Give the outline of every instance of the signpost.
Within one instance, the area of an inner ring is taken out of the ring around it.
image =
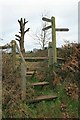
[[[46,27],[42,29],[44,31],[49,29],[52,28],[52,41],[53,55],[53,64],[56,63],[57,63],[57,59],[56,46],[56,31],[61,31],[59,32],[68,31],[70,30],[67,28],[56,28],[55,23],[55,17],[52,16],[51,19],[43,17],[42,20],[47,22],[51,22],[51,25]]]

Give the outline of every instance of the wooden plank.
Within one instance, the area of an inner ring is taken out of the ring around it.
[[[51,28],[51,24],[50,26],[48,26],[42,29],[43,31],[47,30]]]
[[[4,49],[13,48],[9,45],[7,46],[0,46],[0,49]]]
[[[66,61],[65,60],[64,58],[57,57],[57,61],[58,60]]]
[[[48,57],[24,57],[25,61],[35,62],[47,60],[50,58]],[[57,57],[57,61],[58,60],[66,61],[65,60],[64,58]]]
[[[27,70],[26,75],[32,75],[36,72],[32,71],[28,71]]]
[[[67,28],[56,28],[56,31],[63,31],[61,32],[69,31],[69,29]]]
[[[35,82],[37,83],[33,83],[30,85],[35,86],[40,86],[49,85],[49,82]]]
[[[34,62],[41,61],[48,60],[50,58],[48,57],[24,57],[25,61],[33,61],[31,62],[36,61]],[[58,60],[62,60],[65,61],[65,59],[63,58],[57,57]]]
[[[48,60],[48,57],[24,57],[25,61],[33,61],[31,62],[36,61],[34,62],[41,61]]]
[[[52,22],[52,20],[48,18],[43,17],[42,19],[43,21]]]
[[[57,98],[57,96],[49,95],[43,95],[45,96],[40,96],[34,99],[29,101],[29,103],[35,103],[45,100],[52,100]]]

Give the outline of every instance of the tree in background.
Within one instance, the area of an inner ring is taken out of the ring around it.
[[[24,37],[25,33],[29,31],[30,28],[29,28],[25,30],[25,26],[28,21],[25,20],[25,17],[23,21],[22,17],[19,21],[18,19],[18,22],[20,26],[20,33],[19,31],[20,35],[16,35],[18,34],[14,35],[17,37],[16,40],[19,41],[20,47],[21,52],[24,54],[25,53],[24,42]]]
[[[45,49],[45,48],[48,43],[50,38],[49,34],[50,35],[49,31],[44,30],[43,32],[42,28],[45,28],[46,27],[48,23],[46,22],[45,21],[44,24],[42,20],[41,29],[39,28],[39,32],[37,31],[35,35],[36,37],[37,42],[35,43],[38,43],[40,45],[41,49]],[[46,13],[44,14],[42,14],[42,18],[43,16],[47,17],[48,17],[48,14]]]

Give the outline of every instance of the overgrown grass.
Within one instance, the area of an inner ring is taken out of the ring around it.
[[[59,97],[55,100],[49,101],[43,101],[38,103],[30,104],[29,105],[29,106],[33,113],[34,110],[34,115],[30,117],[34,118],[32,117],[38,118],[42,118],[40,117],[45,118],[63,118],[63,112],[65,115],[64,117],[67,118],[68,115],[68,118],[76,118],[80,117],[78,115],[78,109],[79,101],[72,100],[72,98],[67,95],[65,89],[65,84],[68,84],[64,82],[62,83],[59,85],[58,85],[54,88],[55,87],[51,88],[50,86],[46,86],[42,87],[40,86],[34,87],[36,96],[41,95],[56,95]],[[61,106],[63,102],[66,106],[66,110],[64,111],[61,110]],[[39,80],[35,80],[35,78],[32,79],[37,82]]]

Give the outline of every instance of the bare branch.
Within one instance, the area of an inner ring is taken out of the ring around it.
[[[21,40],[16,38],[17,41],[19,41]]]
[[[30,28],[28,28],[28,29],[24,31],[24,34],[29,31]]]
[[[20,40],[21,37],[20,36],[16,34],[15,36],[19,38]]]
[[[25,25],[28,21],[25,20],[25,17],[24,20],[24,27]]]
[[[18,20],[18,21],[20,25],[20,20]]]

